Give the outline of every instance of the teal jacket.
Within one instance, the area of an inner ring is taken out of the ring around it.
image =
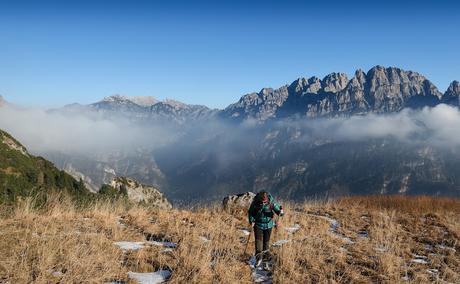
[[[263,230],[271,229],[274,225],[273,217],[275,212],[279,216],[281,212],[281,206],[275,202],[273,197],[269,193],[269,204],[263,205],[260,209],[256,208],[256,206],[253,201],[248,210],[248,217],[250,223],[255,223],[255,226]]]

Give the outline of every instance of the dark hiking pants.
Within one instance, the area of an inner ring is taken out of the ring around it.
[[[268,256],[268,253],[270,246],[269,242],[272,229],[269,229],[263,230],[254,225],[255,242],[256,260],[260,260],[258,259],[267,260]]]

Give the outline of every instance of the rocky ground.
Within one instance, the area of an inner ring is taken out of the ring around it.
[[[254,243],[245,255],[244,251],[249,232],[244,210],[223,210],[220,205],[190,209],[152,209],[120,202],[95,204],[86,209],[76,208],[68,201],[60,199],[50,200],[45,208],[34,209],[32,200],[23,200],[14,208],[3,208],[0,223],[0,283],[159,283],[165,281],[172,283],[372,283],[460,283],[460,201],[447,199],[396,197],[356,197],[327,202],[312,201],[301,204],[285,203],[286,215],[280,219],[280,225],[272,234],[273,275],[258,273],[248,264]]]

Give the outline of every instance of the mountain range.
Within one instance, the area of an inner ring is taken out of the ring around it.
[[[132,125],[143,125],[148,133],[152,126],[160,126],[174,133],[176,138],[161,147],[146,147],[129,154],[122,151],[103,153],[96,155],[78,155],[57,149],[42,154],[76,177],[82,178],[91,188],[96,189],[116,176],[128,176],[161,189],[167,196],[176,201],[220,198],[224,195],[244,191],[269,190],[285,198],[295,199],[316,196],[354,194],[419,194],[460,196],[460,148],[456,146],[444,147],[431,143],[432,129],[416,118],[414,124],[422,130],[404,141],[390,134],[376,137],[336,139],[334,135],[342,128],[328,130],[327,123],[336,123],[342,119],[363,117],[365,123],[369,119],[409,113],[446,104],[458,109],[460,101],[460,83],[454,80],[443,94],[433,83],[418,73],[391,67],[375,66],[367,72],[358,69],[350,80],[344,73],[331,73],[322,79],[315,77],[299,78],[289,84],[276,89],[268,88],[242,96],[237,102],[221,110],[199,105],[190,105],[172,100],[159,101],[152,97],[139,97],[111,96],[90,105],[74,104],[50,111],[69,115],[80,114],[112,120],[121,118],[129,120]]]
[[[439,92],[435,85],[423,76],[415,72],[407,71],[397,68],[385,68],[377,65],[366,73],[361,70],[357,70],[354,76],[350,81],[344,73],[332,73],[326,76],[322,80],[316,77],[300,78],[289,84],[277,89],[265,88],[257,93],[251,93],[244,96],[236,103],[231,105],[223,111],[226,116],[239,119],[255,118],[261,120],[293,116],[326,117],[370,113],[386,113],[399,111],[406,107],[417,108],[428,106],[434,106],[441,103],[446,103],[458,106],[459,90],[459,81],[452,82],[448,90],[443,94]]]
[[[101,101],[85,106],[77,104],[67,105],[64,109],[91,110],[95,111],[128,115],[133,118],[144,119],[160,119],[185,123],[215,116],[225,119],[236,120],[255,119],[261,121],[292,117],[306,117],[310,118],[358,115],[369,113],[375,113],[380,114],[398,112],[405,108],[422,108],[427,106],[431,107],[443,103],[459,107],[460,85],[459,81],[453,81],[445,92],[441,93],[433,83],[423,76],[416,72],[408,71],[393,67],[387,68],[380,66],[375,66],[366,73],[362,70],[357,70],[353,78],[349,79],[345,73],[332,73],[327,75],[322,79],[315,76],[307,78],[299,78],[289,84],[276,89],[268,88],[242,96],[239,101],[221,110],[213,109],[200,105],[190,105],[172,100],[159,101],[152,97],[131,97],[116,95],[105,98]]]

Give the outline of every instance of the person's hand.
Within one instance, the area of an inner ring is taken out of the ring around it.
[[[253,228],[255,224],[254,222],[250,222],[250,227]]]
[[[280,214],[278,215],[283,216],[284,215],[284,211],[282,206],[280,206]]]

